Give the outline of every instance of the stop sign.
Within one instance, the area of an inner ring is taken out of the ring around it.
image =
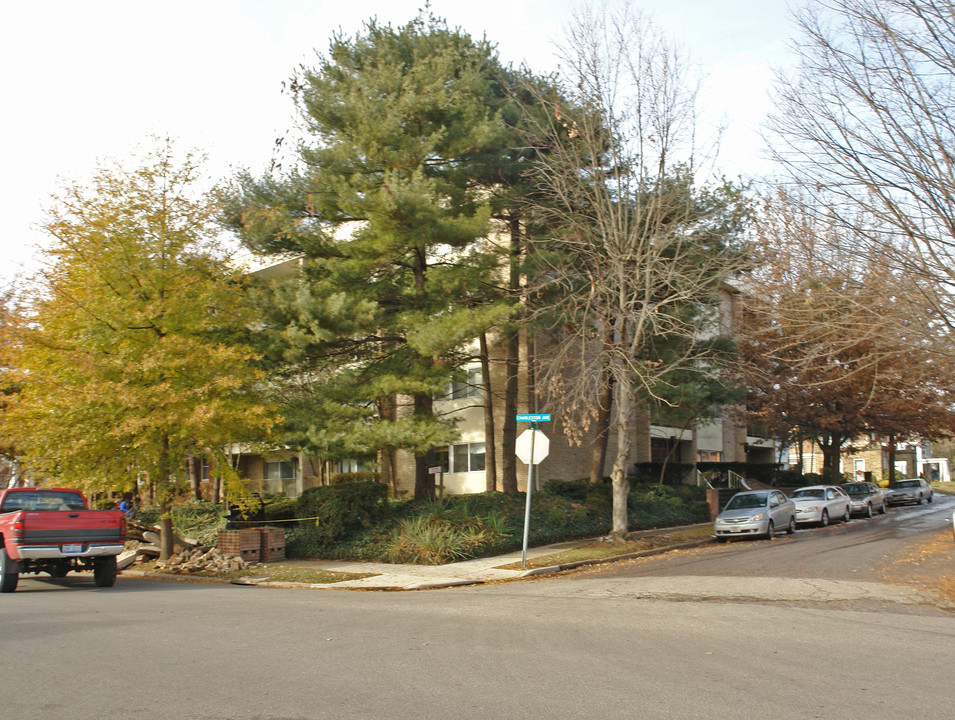
[[[546,458],[549,453],[549,440],[545,434],[539,430],[533,429],[527,429],[516,439],[515,448],[515,454],[521,461],[528,465],[536,465]]]

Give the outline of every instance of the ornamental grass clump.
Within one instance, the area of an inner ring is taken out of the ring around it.
[[[400,520],[386,547],[386,556],[389,562],[424,564],[439,564],[469,559],[476,556],[476,550],[495,540],[502,538],[507,532],[507,519],[496,513],[480,516],[473,513],[473,506],[465,500],[453,503],[437,500],[430,503],[419,513]]]

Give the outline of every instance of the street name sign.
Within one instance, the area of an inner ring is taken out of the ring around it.
[[[516,414],[516,421],[521,422],[551,422],[551,415],[548,413],[536,413],[534,414]]]

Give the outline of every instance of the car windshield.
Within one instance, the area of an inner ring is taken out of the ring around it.
[[[824,490],[820,488],[810,488],[808,489],[802,489],[794,491],[791,495],[792,499],[824,499]]]
[[[767,502],[767,494],[763,493],[755,493],[753,494],[740,494],[733,496],[727,504],[725,509],[730,510],[755,508],[764,507]]]
[[[867,486],[863,485],[847,485],[842,488],[850,495],[863,495],[868,494],[869,490]]]
[[[919,480],[903,480],[897,482],[894,487],[902,488],[917,487],[919,486]]]
[[[24,491],[10,492],[4,500],[0,512],[27,511],[85,510],[85,507],[80,493],[68,491],[41,491]]]

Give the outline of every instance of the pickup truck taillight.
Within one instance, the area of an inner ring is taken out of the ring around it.
[[[23,522],[22,520],[17,520],[13,525],[13,536],[23,536],[24,531]]]
[[[125,517],[120,518],[120,523],[119,527],[121,534],[125,537],[127,529],[127,521]]]

